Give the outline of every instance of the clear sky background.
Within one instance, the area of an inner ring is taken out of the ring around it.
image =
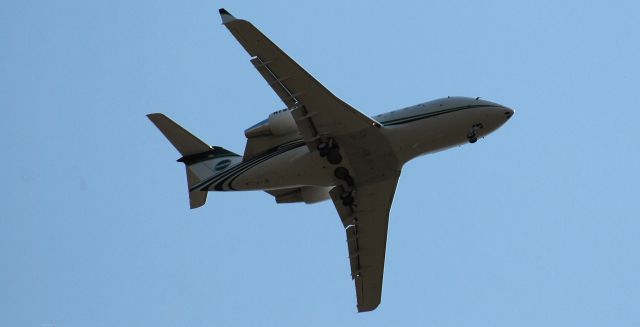
[[[4,1],[0,6],[0,150],[0,326],[510,326],[640,326],[640,146],[640,6],[637,1],[181,1],[20,1]],[[276,205],[272,197],[262,192],[210,194],[206,207],[189,211],[183,166],[175,161],[179,156],[144,115],[162,111],[206,141],[242,153],[244,146],[244,129],[284,106],[249,63],[249,57],[219,21],[219,6],[252,22],[333,92],[368,116],[448,95],[480,96],[516,109],[516,115],[499,130],[476,143],[417,159],[405,165],[391,213],[382,305],[373,313],[357,314],[344,233],[332,203]]]

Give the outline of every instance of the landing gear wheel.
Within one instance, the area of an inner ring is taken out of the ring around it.
[[[335,169],[334,172],[335,177],[346,182],[348,186],[352,187],[354,185],[354,181],[353,177],[349,175],[349,170],[344,167],[340,166]]]
[[[477,139],[477,134],[479,130],[484,128],[483,124],[481,123],[477,123],[473,125],[472,126],[468,134],[467,133],[467,138],[469,142],[469,143],[473,143],[477,142],[478,138]]]
[[[354,203],[354,199],[353,197],[349,197],[347,198],[346,198],[342,200],[342,204],[345,206],[350,206]]]
[[[337,167],[334,171],[334,174],[336,178],[343,180],[347,177],[349,176],[349,174],[348,170],[344,167],[340,166],[341,167]]]
[[[330,149],[329,142],[322,142],[317,145],[317,149],[321,157],[323,157],[327,156],[330,151]]]
[[[329,147],[329,142],[322,142],[317,145],[317,149],[318,151],[322,151],[324,149],[328,149]]]
[[[344,180],[348,185],[348,186],[352,187],[354,184],[354,180],[352,176],[349,175],[345,177]]]
[[[343,205],[345,206],[349,206],[353,204],[354,203],[354,199],[351,191],[344,191],[340,196]]]
[[[342,156],[340,154],[338,149],[337,148],[333,148],[328,152],[327,157],[328,162],[335,165],[339,164],[342,160]]]

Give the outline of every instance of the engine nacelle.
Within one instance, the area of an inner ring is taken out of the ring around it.
[[[290,110],[284,109],[275,112],[269,115],[268,118],[245,130],[245,137],[250,138],[260,136],[276,135],[277,136],[289,135],[298,131],[297,126]]]
[[[288,203],[305,202],[306,204],[310,204],[320,202],[331,198],[329,193],[331,189],[330,187],[324,187],[304,186],[289,192],[276,196],[276,203]]]

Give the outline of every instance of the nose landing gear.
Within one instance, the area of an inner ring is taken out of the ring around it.
[[[470,130],[467,134],[466,136],[469,142],[470,143],[474,144],[473,143],[477,142],[478,138],[477,135],[480,129],[481,129],[484,127],[482,123],[477,123],[473,125]]]

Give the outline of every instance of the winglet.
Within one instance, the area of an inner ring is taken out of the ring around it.
[[[224,8],[220,8],[219,10],[220,16],[221,14],[222,23],[225,24],[232,21],[236,20],[237,19],[226,10]]]

